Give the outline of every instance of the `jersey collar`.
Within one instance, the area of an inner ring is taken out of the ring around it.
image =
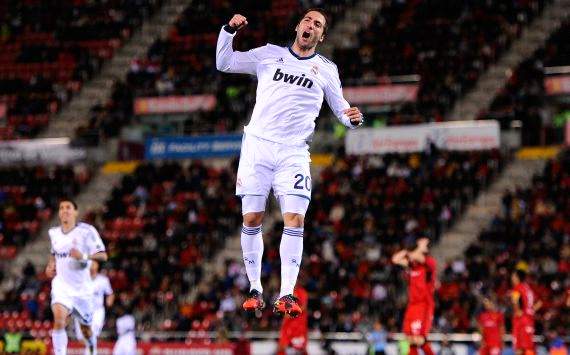
[[[287,47],[289,51],[293,56],[299,60],[305,60],[310,59],[316,56],[317,54],[316,50],[312,55],[304,57],[302,57],[298,55],[292,50],[291,46],[289,46]]]
[[[73,228],[68,231],[67,233],[63,231],[63,228],[60,224],[60,229],[63,235],[67,235],[71,233],[78,225],[78,223],[76,223],[74,227],[73,225]]]

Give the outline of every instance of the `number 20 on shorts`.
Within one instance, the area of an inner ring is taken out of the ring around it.
[[[296,179],[294,186],[295,189],[301,189],[299,190],[306,189],[307,191],[311,191],[311,180],[310,176],[305,176],[302,174],[296,174],[294,178]]]

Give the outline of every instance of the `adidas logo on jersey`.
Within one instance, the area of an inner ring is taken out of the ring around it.
[[[305,74],[298,76],[281,72],[281,68],[278,68],[275,73],[273,77],[273,81],[284,81],[285,83],[289,83],[295,85],[310,88],[313,86],[313,81],[305,77]]]

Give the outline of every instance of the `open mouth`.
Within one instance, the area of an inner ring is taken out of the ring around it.
[[[310,33],[305,31],[302,33],[302,38],[305,38],[306,39],[310,37]]]

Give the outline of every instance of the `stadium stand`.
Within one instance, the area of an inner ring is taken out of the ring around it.
[[[23,246],[38,235],[43,225],[57,214],[59,198],[76,196],[81,188],[91,179],[93,172],[89,166],[82,164],[74,164],[73,166],[29,167],[4,167],[0,169],[0,251],[3,264],[9,263]],[[17,279],[16,285],[4,297],[0,302],[0,329],[7,329],[11,327],[16,330],[27,332],[26,336],[48,338],[51,327],[51,312],[49,305],[50,283],[43,275],[43,270],[36,270],[33,264],[28,262]]]
[[[48,124],[50,115],[55,113],[81,89],[82,83],[90,78],[98,71],[105,60],[111,58],[113,54],[141,23],[160,6],[161,0],[146,0],[140,1],[124,0],[109,2],[79,1],[44,2],[40,1],[12,2],[8,1],[0,3],[0,104],[6,105],[6,123],[0,127],[0,140],[33,137]]]
[[[543,8],[546,1],[513,1],[495,2],[455,2],[451,4],[438,1],[391,1],[378,13],[369,27],[361,31],[359,48],[355,49],[335,49],[334,59],[344,79],[344,85],[380,84],[390,82],[389,76],[416,74],[420,76],[419,90],[417,103],[403,105],[379,117],[387,117],[387,124],[399,124],[441,121],[454,102],[472,88],[479,77],[491,63],[495,62],[522,30]],[[373,122],[374,114],[368,121]]]
[[[185,168],[176,162],[157,166],[149,163],[140,165],[133,174],[125,177],[119,187],[115,188],[107,203],[105,211],[91,211],[85,220],[98,226],[111,259],[106,264],[106,270],[113,287],[118,294],[122,305],[134,306],[142,329],[157,329],[153,325],[157,312],[164,311],[199,281],[205,271],[201,267],[202,261],[211,258],[240,222],[239,202],[234,196],[233,187],[225,182],[235,180],[235,173],[228,169],[209,168],[197,160]],[[6,321],[22,319],[43,322],[52,320],[49,308],[49,294],[50,282],[43,275],[43,270],[35,270],[27,268],[24,272],[19,286],[12,290],[2,305],[6,311]],[[25,322],[16,324],[19,330],[28,329]]]
[[[504,52],[521,31],[544,7],[545,0],[519,2],[514,0],[500,3],[478,4],[459,2],[450,7],[433,1],[388,2],[376,16],[369,27],[360,32],[360,49],[336,49],[332,59],[337,63],[345,86],[387,83],[390,76],[419,74],[421,79],[417,103],[401,105],[386,113],[369,115],[368,123],[388,117],[387,124],[398,124],[441,121],[456,99],[464,94],[474,85],[480,74]],[[235,11],[248,14],[249,28],[238,36],[236,49],[245,50],[268,42],[286,45],[293,35],[289,30],[293,26],[300,7],[297,1],[283,0],[262,5],[252,2],[240,3],[239,9],[228,8],[225,3],[198,1],[185,11],[166,38],[157,39],[144,57],[134,60],[126,79],[118,83],[111,99],[104,105],[93,108],[90,123],[77,132],[81,143],[96,145],[100,138],[117,136],[126,124],[140,124],[140,118],[133,117],[132,100],[138,97],[177,95],[215,94],[217,105],[212,111],[201,111],[185,114],[183,134],[221,133],[239,130],[254,102],[253,87],[249,78],[241,76],[219,76],[213,68],[213,54],[219,28]],[[354,1],[335,1],[322,4],[336,19]],[[155,125],[149,125],[144,134],[162,134]],[[204,13],[216,13],[213,17],[203,16]],[[190,23],[194,29],[190,34]]]
[[[446,313],[452,324],[458,309],[474,311],[476,296],[489,291],[496,293],[500,301],[505,305],[507,300],[506,293],[509,288],[509,270],[520,268],[528,272],[533,287],[539,298],[544,304],[537,317],[537,334],[559,333],[565,335],[570,327],[570,247],[568,236],[570,229],[569,191],[570,187],[570,150],[566,149],[558,158],[547,163],[542,174],[534,177],[532,187],[505,192],[502,199],[502,211],[479,238],[465,253],[465,259],[457,263],[452,262],[446,267],[440,295],[440,311]],[[449,294],[445,298],[441,297],[443,293]],[[446,289],[457,289],[447,293]]]
[[[355,157],[339,154],[331,165],[318,173],[305,228],[305,251],[300,281],[310,293],[310,329],[348,332],[365,330],[373,318],[380,317],[390,332],[400,331],[405,302],[405,284],[388,257],[406,241],[418,235],[428,235],[435,241],[456,221],[468,204],[500,174],[509,157],[498,151],[450,153],[432,147],[426,153]],[[86,221],[99,227],[111,259],[103,266],[122,305],[133,306],[139,330],[217,331],[277,330],[281,321],[268,307],[254,322],[240,308],[249,284],[241,261],[227,261],[224,273],[219,275],[190,302],[187,295],[204,277],[203,263],[213,257],[241,224],[240,205],[234,193],[236,161],[226,168],[214,168],[197,159],[187,164],[143,162],[115,188],[102,211],[89,211]],[[420,74],[419,101],[390,113],[388,125],[441,120],[454,101],[472,87],[481,73],[506,50],[511,42],[542,9],[547,0],[445,3],[413,0],[388,2],[369,27],[361,32],[359,52],[336,50],[334,56],[346,85],[385,83],[390,75]],[[0,101],[7,105],[7,127],[0,126],[0,140],[33,137],[103,63],[159,5],[161,1],[49,2],[31,0],[15,6],[13,2],[0,3]],[[443,332],[473,332],[480,296],[492,290],[507,303],[508,271],[517,266],[531,271],[532,280],[547,309],[539,313],[538,334],[570,330],[570,260],[568,195],[570,152],[566,151],[535,178],[533,187],[504,193],[502,212],[461,259],[448,261],[441,278],[434,329]],[[158,38],[143,58],[135,59],[125,80],[117,80],[107,103],[93,106],[88,125],[78,130],[76,144],[96,145],[120,134],[122,127],[140,121],[133,113],[133,99],[151,96],[214,94],[218,103],[213,111],[192,113],[186,117],[182,134],[220,133],[238,130],[253,105],[252,80],[241,76],[219,76],[215,71],[213,56],[218,30],[236,10],[223,0],[196,0],[185,10],[166,38]],[[15,254],[54,213],[59,196],[74,194],[90,179],[93,171],[83,165],[70,167],[0,169],[0,250],[6,248]],[[542,105],[544,65],[569,64],[562,30],[533,58],[522,64],[501,96],[482,118],[498,118],[505,126],[523,111],[531,122]],[[14,328],[49,342],[52,316],[49,306],[50,283],[42,271],[28,263],[11,291],[0,301],[0,329]],[[238,49],[252,48],[268,41],[286,44],[301,4],[296,0],[281,0],[269,2],[243,1],[239,5],[249,18],[251,30],[239,35]],[[279,244],[282,224],[263,231],[266,245],[263,272],[266,298],[276,298],[279,284]],[[327,1],[325,5],[337,19],[354,1]],[[115,308],[108,311],[107,328],[114,322]],[[61,11],[62,21],[46,15]],[[161,134],[153,126],[151,134]]]
[[[222,1],[202,1],[194,1],[181,15],[179,19],[166,38],[159,38],[149,49],[145,57],[133,60],[130,71],[124,81],[118,83],[112,96],[105,105],[93,107],[89,125],[78,131],[79,142],[96,146],[101,138],[114,137],[120,133],[120,129],[129,123],[138,124],[141,120],[133,116],[133,100],[138,97],[178,95],[212,94],[216,97],[217,106],[211,111],[199,111],[186,114],[183,132],[176,132],[181,134],[192,135],[208,133],[222,133],[240,130],[254,104],[254,89],[252,85],[252,79],[242,75],[221,76],[215,69],[214,56],[217,36],[222,25],[226,23],[233,13],[242,13],[247,15],[249,23],[248,30],[238,34],[236,41],[236,50],[245,50],[263,45],[268,42],[286,46],[294,36],[293,30],[301,8],[298,1],[286,0],[268,2],[244,1],[229,7],[227,3]],[[349,6],[353,4],[355,0],[339,0],[318,4],[330,12],[334,21]],[[154,124],[145,133],[156,135],[162,134]],[[208,17],[204,14],[216,14]]]
[[[90,179],[92,172],[86,165],[80,164],[79,165],[58,167],[22,167],[18,168],[6,167],[0,169],[0,219],[0,249],[8,248],[13,253],[26,244],[28,240],[38,233],[42,224],[57,214],[57,208],[59,199],[64,196],[73,196],[78,193],[82,185],[86,184]]]
[[[523,128],[523,144],[530,145],[536,145],[540,143],[541,135],[546,134],[544,130],[553,126],[556,122],[549,122],[545,108],[547,100],[544,83],[546,77],[545,68],[552,66],[566,66],[570,64],[570,48],[566,40],[566,35],[570,29],[570,23],[567,22],[548,40],[544,47],[539,50],[530,58],[521,64],[512,75],[507,85],[495,99],[487,112],[481,113],[480,118],[485,119],[495,119],[501,122],[502,128],[508,128],[514,120],[521,121]]]
[[[391,330],[397,331],[397,319],[387,319],[397,315],[394,304],[403,309],[403,300],[395,291],[404,287],[389,262],[390,255],[405,239],[415,235],[426,234],[436,239],[444,229],[451,225],[469,201],[488,185],[502,168],[505,159],[496,151],[477,153],[448,153],[435,151],[430,154],[397,155],[338,158],[332,166],[323,170],[313,191],[312,206],[306,219],[304,253],[303,282],[310,294],[309,306],[312,312],[309,320],[311,328],[323,331],[357,331],[373,317],[381,316],[386,318]],[[214,281],[210,289],[201,291],[194,304],[183,304],[175,322],[179,329],[187,330],[189,324],[208,331],[220,323],[214,321],[217,311],[224,312],[225,325],[233,330],[240,330],[248,323],[240,308],[242,296],[249,286],[248,281],[240,271],[241,263],[228,262],[227,271]],[[278,225],[274,230],[264,231],[264,239],[266,243],[263,284],[267,298],[276,297],[279,290],[279,242],[282,228]],[[248,322],[257,330],[272,330],[279,326],[280,320],[268,308],[258,322]],[[186,314],[183,309],[201,309],[205,307],[208,312]]]
[[[313,203],[306,227],[305,262],[307,274],[303,276],[307,288],[311,293],[311,326],[326,331],[352,331],[376,312],[386,312],[385,302],[394,302],[396,277],[390,272],[389,255],[403,240],[417,234],[426,234],[436,239],[443,230],[450,226],[469,201],[488,185],[503,167],[504,159],[498,151],[463,153],[433,152],[424,154],[353,157],[343,157],[321,172],[320,183],[314,188]],[[194,330],[213,330],[222,325],[233,331],[248,327],[239,306],[247,284],[240,263],[228,262],[228,273],[222,278],[217,278],[208,289],[200,290],[194,303],[186,303],[184,297],[191,286],[199,283],[205,271],[202,267],[203,261],[211,258],[240,223],[239,201],[234,197],[232,186],[223,182],[235,180],[233,170],[210,168],[197,160],[186,167],[173,163],[140,165],[133,174],[125,177],[120,187],[115,189],[108,200],[106,211],[94,211],[86,219],[100,228],[110,255],[106,268],[109,277],[122,302],[133,305],[141,322],[141,329]],[[27,270],[21,285],[34,285],[28,293],[44,312],[27,312],[33,321],[51,320],[42,291],[50,287],[41,274]],[[267,231],[264,238],[269,244],[264,272],[273,276],[264,279],[268,296],[277,291],[278,280],[274,271],[279,269],[278,246],[280,230]],[[269,309],[256,329],[268,330],[279,325]],[[162,312],[173,313],[175,317],[157,325],[155,316]],[[26,312],[28,303],[14,302],[17,312]],[[363,234],[356,229],[349,226],[363,226]],[[338,290],[332,286],[345,284]],[[220,320],[218,310],[225,314]],[[329,312],[333,306],[338,312]],[[380,241],[381,247],[373,248]],[[407,204],[396,203],[405,200]]]

